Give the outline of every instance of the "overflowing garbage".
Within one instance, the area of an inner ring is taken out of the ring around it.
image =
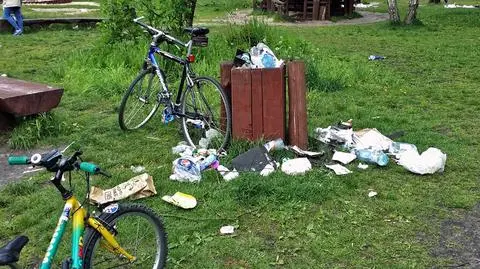
[[[387,166],[391,157],[398,164],[402,166],[411,172],[422,175],[443,172],[447,156],[437,148],[430,148],[421,154],[419,154],[416,146],[410,143],[396,142],[384,135],[376,129],[365,129],[353,131],[351,119],[347,122],[342,122],[336,125],[315,129],[315,138],[323,143],[331,145],[339,149],[333,155],[331,164],[326,165],[327,168],[331,169],[338,175],[344,175],[352,172],[342,165],[347,165],[356,159],[362,162],[358,166],[359,169],[367,169],[369,164],[380,166]]]
[[[263,43],[258,43],[257,45],[251,48],[249,52],[246,52],[239,49],[236,54],[234,61],[234,66],[242,68],[276,68],[281,66],[284,62],[283,60],[279,60],[268,46]]]
[[[243,173],[255,173],[266,177],[277,171],[293,176],[305,174],[315,166],[323,167],[331,170],[337,175],[345,175],[367,169],[372,165],[376,167],[386,167],[392,160],[412,173],[423,175],[443,172],[447,156],[437,148],[430,148],[420,154],[416,146],[409,143],[393,141],[390,137],[398,139],[404,132],[398,132],[387,137],[375,128],[368,128],[354,131],[351,119],[325,128],[315,128],[313,139],[326,146],[325,150],[316,152],[304,150],[295,145],[286,146],[281,138],[269,141],[263,145],[254,147],[232,158],[229,164],[221,164],[219,155],[215,149],[196,149],[183,142],[172,148],[172,153],[181,156],[172,162],[172,174],[169,179],[185,182],[200,182],[204,170],[216,170],[225,181],[230,181],[236,179]],[[291,157],[274,160],[275,152],[284,152],[289,151]],[[297,157],[291,158],[292,153]],[[357,164],[351,165],[356,160]]]

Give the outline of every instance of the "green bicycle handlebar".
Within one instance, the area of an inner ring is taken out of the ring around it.
[[[24,165],[29,164],[30,160],[31,159],[27,156],[9,156],[8,159],[8,164],[11,165]]]
[[[98,166],[92,163],[87,162],[84,162],[80,163],[80,170],[84,171],[91,174],[96,174],[101,169]]]

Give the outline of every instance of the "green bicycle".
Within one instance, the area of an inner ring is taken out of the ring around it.
[[[84,171],[88,191],[90,187],[90,175],[112,176],[94,164],[81,161],[82,151],[76,151],[71,157],[63,157],[61,152],[56,149],[44,154],[35,154],[31,157],[23,156],[11,156],[7,159],[10,165],[23,165],[30,164],[43,167],[56,175],[50,180],[60,193],[65,201],[65,205],[40,268],[45,269],[51,268],[53,259],[56,254],[68,221],[72,219],[72,234],[71,257],[66,259],[62,263],[62,269],[103,268],[162,268],[166,265],[167,249],[167,236],[161,218],[156,215],[154,211],[140,204],[124,204],[112,203],[99,208],[102,213],[97,216],[91,215],[76,198],[71,190],[67,190],[62,184],[62,178],[67,171],[71,180],[71,171],[78,170]],[[22,248],[28,243],[28,238],[24,236],[19,236],[0,249],[0,266],[4,265],[14,268],[19,268],[17,264]]]

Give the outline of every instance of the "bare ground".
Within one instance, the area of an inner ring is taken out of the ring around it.
[[[356,11],[363,16],[359,18],[341,20],[337,22],[327,21],[307,21],[285,22],[276,22],[271,18],[267,18],[263,16],[254,16],[250,15],[251,11],[250,9],[246,10],[240,10],[229,14],[225,17],[216,19],[208,20],[200,20],[196,23],[209,24],[226,24],[230,23],[235,24],[244,24],[253,19],[254,18],[263,19],[265,23],[275,26],[285,26],[316,27],[323,26],[346,25],[350,25],[367,24],[379,22],[388,20],[389,18],[388,14],[384,13],[380,13],[364,11]]]

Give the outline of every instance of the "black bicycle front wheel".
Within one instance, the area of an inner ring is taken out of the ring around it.
[[[106,209],[110,212],[101,214],[99,218],[102,223],[111,230],[120,246],[130,254],[136,257],[135,262],[130,262],[124,257],[113,253],[103,246],[103,237],[95,230],[89,227],[85,233],[84,258],[84,269],[131,268],[150,268],[157,269],[164,268],[166,264],[167,252],[167,236],[161,219],[150,209],[142,205],[136,204],[115,204]]]
[[[208,77],[198,77],[193,82],[193,86],[187,88],[182,97],[181,112],[185,115],[182,119],[182,128],[186,140],[190,145],[198,148],[202,148],[224,150],[228,147],[231,135],[231,111],[228,98],[221,86],[215,79]]]
[[[158,80],[156,74],[153,68],[149,68],[142,71],[133,81],[126,92],[121,102],[119,110],[119,124],[122,130],[132,130],[137,129],[145,125],[154,115],[160,105],[158,101],[157,94],[160,90],[159,78]]]

